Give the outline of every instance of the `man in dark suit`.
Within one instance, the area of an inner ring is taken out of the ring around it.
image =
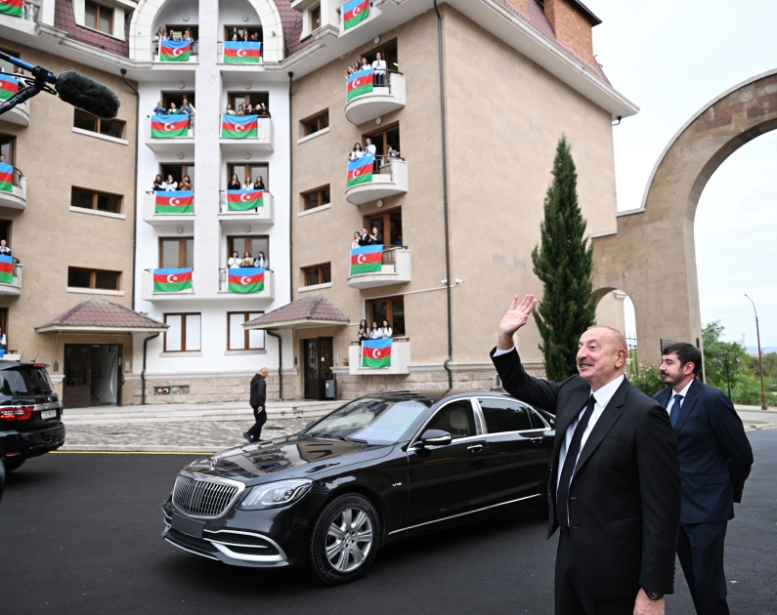
[[[519,305],[517,295],[500,323],[497,348],[490,353],[506,390],[513,396],[556,415],[556,435],[548,494],[549,508],[548,538],[560,527],[555,574],[555,611],[557,615],[643,615],[664,613],[664,594],[673,593],[674,556],[680,519],[680,472],[676,440],[665,409],[625,381],[626,345],[622,333],[607,327],[592,327],[581,336],[577,356],[578,374],[558,384],[528,376],[514,347],[513,334],[526,323],[537,302],[533,295],[527,295]]]
[[[677,551],[698,615],[728,615],[727,592],[723,563],[724,543],[728,520],[734,517],[734,502],[741,502],[744,486],[753,462],[753,453],[742,424],[730,399],[717,389],[696,380],[702,364],[701,352],[689,343],[676,343],[664,349],[660,371],[667,388],[653,396],[667,411],[677,436],[682,478],[682,509]]]
[[[265,408],[266,400],[266,378],[269,372],[266,367],[262,367],[256,375],[252,379],[250,385],[250,398],[249,402],[253,412],[255,423],[243,436],[251,443],[260,441],[262,428],[267,420],[267,413]]]

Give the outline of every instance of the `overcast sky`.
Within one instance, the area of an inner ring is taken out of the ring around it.
[[[640,112],[614,128],[618,200],[620,211],[639,207],[650,174],[663,149],[682,125],[722,92],[758,74],[777,68],[777,49],[774,44],[777,19],[777,0],[756,0],[740,3],[727,0],[653,0],[649,2],[625,2],[621,0],[585,0],[586,5],[604,22],[594,29],[594,50],[613,86],[640,107]],[[743,293],[749,294],[756,303],[760,320],[762,346],[777,346],[777,185],[777,130],[750,142],[725,161],[707,185],[698,206],[695,229],[702,323],[720,320],[726,329],[724,337],[729,340],[745,341],[747,346],[757,345],[753,309]]]

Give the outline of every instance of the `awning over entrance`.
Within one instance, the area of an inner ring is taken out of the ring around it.
[[[90,298],[34,328],[40,333],[53,332],[102,333],[144,333],[165,332],[169,326],[130,309],[102,298]]]
[[[349,324],[349,319],[330,302],[319,294],[300,299],[243,324],[245,329],[303,329],[336,326],[345,326]]]

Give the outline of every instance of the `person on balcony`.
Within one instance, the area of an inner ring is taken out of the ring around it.
[[[363,227],[361,233],[359,241],[359,245],[362,246],[372,245],[372,240],[370,235],[366,227]]]
[[[164,106],[162,101],[158,101],[158,102],[156,106],[153,110],[153,114],[158,115],[163,115],[167,114],[167,110]]]
[[[385,318],[382,323],[381,331],[383,338],[391,338],[393,335],[393,330],[388,321]]]
[[[258,176],[256,180],[253,185],[253,190],[260,190],[265,191],[266,189],[261,176]]]
[[[233,110],[232,105],[228,103],[224,114],[227,115],[235,115],[235,111]]]
[[[253,115],[255,114],[255,110],[250,103],[247,103],[245,107],[245,115]]]
[[[241,267],[246,267],[250,268],[254,266],[254,260],[249,251],[245,251],[244,256],[241,262]]]
[[[162,183],[162,190],[167,191],[174,191],[178,189],[178,182],[176,182],[171,174],[168,173],[167,180]]]
[[[229,36],[229,40],[231,41],[235,41],[235,42],[240,40],[240,36],[236,27],[233,27],[231,32]]]
[[[241,260],[238,251],[232,251],[232,256],[228,260],[228,264],[227,262],[229,268],[239,268],[241,265]]]
[[[178,114],[181,112],[180,110],[174,102],[170,102],[170,108],[165,112],[169,115]]]
[[[259,33],[257,32],[255,32],[251,34],[250,37],[251,42],[259,42]]]
[[[163,186],[164,182],[163,178],[161,174],[157,174],[154,180],[153,185],[153,191],[159,191],[164,190]]]
[[[5,156],[4,154],[0,154],[0,163],[5,163]]]
[[[185,41],[187,41],[194,42],[192,30],[191,29],[187,27],[184,32],[183,39]]]
[[[259,104],[255,110],[259,116],[261,116],[265,117],[269,116],[269,113],[266,106],[263,102]]]
[[[357,230],[354,234],[354,237],[352,243],[352,249],[354,249],[360,247],[361,245],[360,241],[361,237],[360,233]]]
[[[179,190],[186,191],[193,191],[193,185],[188,175],[185,175],[179,185]]]
[[[347,67],[345,76],[346,80],[350,79],[350,78],[353,74],[355,71],[355,67],[349,64]]]
[[[269,264],[264,252],[260,251],[254,261],[253,266],[259,268],[269,269]]]
[[[373,322],[370,332],[370,339],[383,339],[383,334],[382,329],[378,326],[377,322]]]
[[[242,187],[243,190],[252,190],[253,188],[253,180],[252,180],[250,175],[249,175],[245,177],[245,179],[244,183]]]
[[[381,232],[374,226],[370,235],[371,245],[384,245],[384,238]]]
[[[12,254],[11,250],[7,243],[6,239],[1,239],[0,242],[0,255],[7,256],[11,256]]]
[[[389,164],[392,160],[404,160],[401,156],[399,151],[395,149],[390,145],[389,144],[387,156],[389,160]]]
[[[370,333],[369,326],[365,318],[360,321],[358,332],[358,338],[360,345],[364,341],[370,339]]]
[[[351,150],[349,156],[349,160],[353,161],[358,159],[364,156],[365,152],[362,147],[361,143],[357,142]]]
[[[246,115],[245,106],[242,102],[238,107],[237,110],[236,115],[237,115],[241,116]]]
[[[182,104],[180,110],[181,113],[186,113],[189,117],[189,127],[192,128],[194,127],[195,108],[190,104],[186,95],[184,95],[182,100]]]
[[[232,176],[228,185],[228,190],[241,190],[242,186],[238,178],[238,174],[232,174]]]
[[[160,41],[168,40],[164,26],[160,26],[153,38],[153,42],[155,43],[155,48],[157,55],[159,52]]]
[[[361,63],[358,70],[370,70],[371,66],[368,61],[366,56],[362,56],[361,59]]]
[[[370,138],[366,138],[365,143],[365,154],[372,155],[375,159],[373,164],[374,168],[374,172],[378,172],[378,159],[376,155],[377,148],[376,147]]]
[[[373,61],[372,66],[374,73],[374,83],[375,87],[386,87],[386,61],[382,57],[381,53],[377,51],[375,61]]]

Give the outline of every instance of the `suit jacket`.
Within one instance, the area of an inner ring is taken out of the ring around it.
[[[594,596],[601,598],[635,597],[640,587],[667,594],[673,592],[675,552],[680,520],[680,471],[676,440],[666,411],[653,400],[624,380],[593,427],[580,455],[570,487],[569,511],[571,539],[571,566],[576,569],[581,584]],[[492,358],[506,390],[515,397],[556,415],[556,435],[548,494],[549,507],[548,538],[556,531],[556,498],[560,449],[568,428],[585,406],[591,391],[590,385],[577,374],[558,384],[526,375],[516,351]]]
[[[686,523],[719,522],[734,518],[734,502],[741,502],[745,481],[749,475],[753,459],[752,449],[740,419],[730,399],[715,387],[693,380],[674,426],[678,442],[682,480],[682,507],[681,522]],[[653,396],[665,409],[674,393],[672,388],[667,388]]]
[[[250,399],[249,404],[254,410],[260,406],[264,407],[266,403],[266,382],[264,378],[257,373],[252,379],[250,385]]]

